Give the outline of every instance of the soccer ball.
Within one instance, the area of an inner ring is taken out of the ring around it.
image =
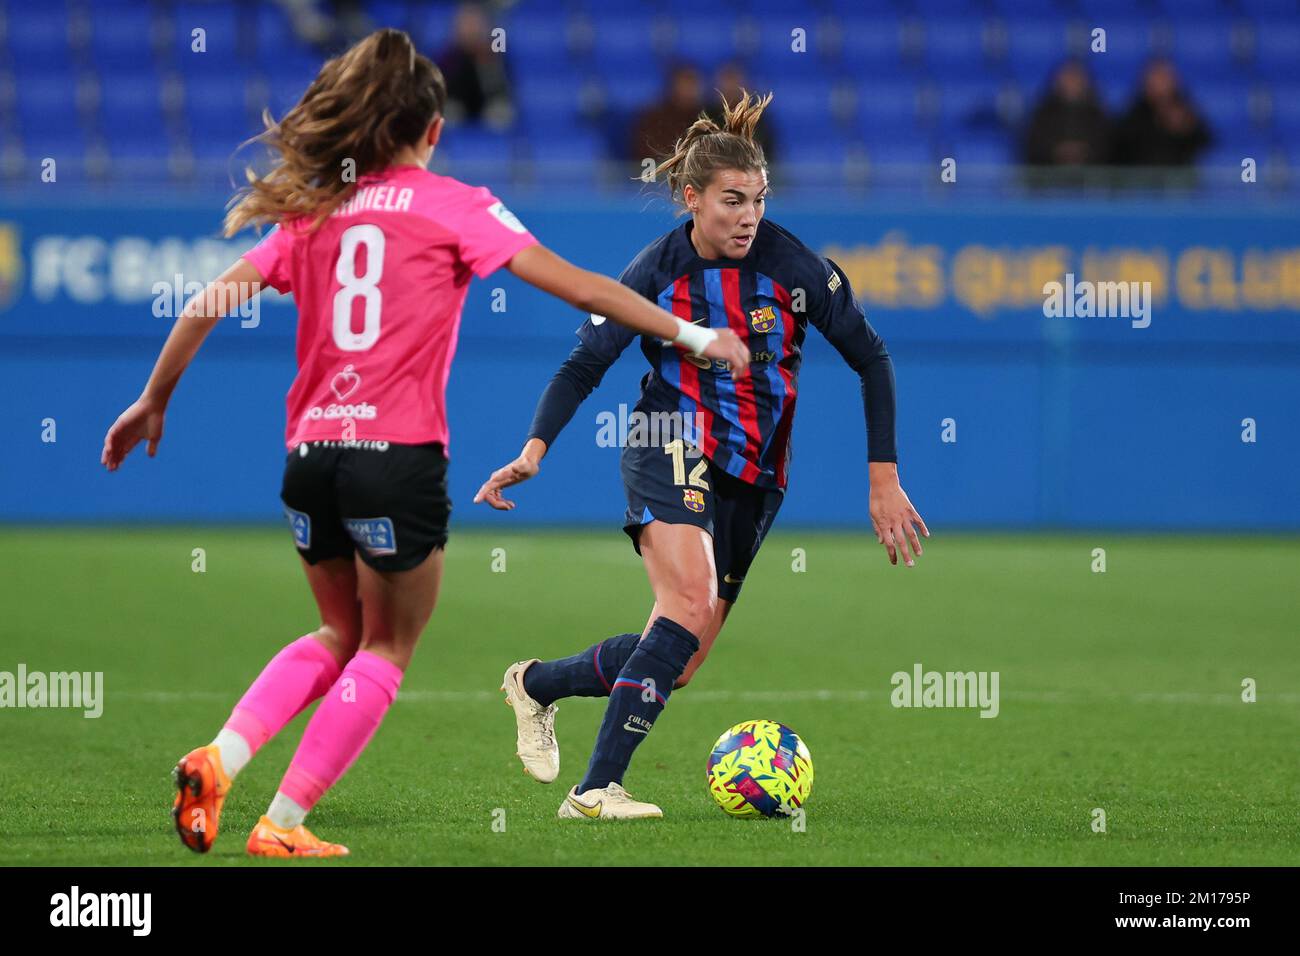
[[[806,802],[813,784],[813,765],[808,748],[790,728],[772,720],[751,720],[739,724],[724,732],[714,745],[707,764],[708,785],[713,798],[727,814],[739,817],[789,815]]]

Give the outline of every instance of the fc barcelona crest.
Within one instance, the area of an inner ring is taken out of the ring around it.
[[[758,309],[751,310],[749,314],[753,331],[760,333],[765,333],[771,331],[777,322],[773,306],[766,306]]]
[[[703,495],[701,491],[693,489],[683,489],[685,507],[693,512],[700,513],[705,510],[705,505]]]

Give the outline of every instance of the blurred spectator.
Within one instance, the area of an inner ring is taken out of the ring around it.
[[[1173,167],[1193,165],[1197,153],[1209,144],[1211,136],[1207,125],[1184,94],[1175,67],[1167,60],[1153,60],[1145,69],[1140,93],[1117,127],[1114,161],[1122,165]]]
[[[1024,145],[1024,161],[1031,166],[1086,166],[1103,164],[1109,161],[1111,145],[1111,126],[1097,97],[1087,70],[1078,60],[1068,60],[1057,69],[1048,93],[1034,110],[1029,123]]]
[[[505,55],[492,50],[490,33],[491,25],[483,9],[475,3],[465,3],[458,8],[453,25],[453,40],[435,60],[443,72],[447,87],[446,115],[448,122],[455,124],[462,121],[481,122],[496,129],[506,129],[513,121],[514,112],[505,65]]]
[[[628,145],[629,157],[638,160],[648,157],[661,157],[667,155],[676,141],[697,118],[704,108],[701,92],[701,78],[697,68],[687,64],[675,66],[669,73],[666,94],[661,101],[648,107],[637,116]]]
[[[749,87],[743,67],[735,63],[724,63],[719,69],[715,78],[715,87],[721,94],[714,106],[707,111],[716,122],[722,123],[723,119],[722,100],[732,104],[741,98],[743,89],[750,89],[751,93],[755,91]],[[755,130],[755,138],[763,149],[765,157],[770,165],[774,160],[775,142],[769,121],[760,120]]]

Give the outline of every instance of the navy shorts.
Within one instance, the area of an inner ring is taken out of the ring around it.
[[[314,441],[302,443],[287,453],[281,498],[299,552],[308,563],[358,554],[369,567],[385,572],[410,570],[423,562],[433,550],[446,547],[450,507],[446,483],[447,459],[441,443],[410,445],[380,441]]]
[[[735,603],[747,572],[783,501],[782,491],[757,487],[728,474],[702,455],[681,455],[681,460],[661,446],[625,447],[621,457],[621,471],[628,502],[624,528],[640,555],[639,538],[642,527],[655,519],[671,524],[691,524],[712,535],[720,599]]]

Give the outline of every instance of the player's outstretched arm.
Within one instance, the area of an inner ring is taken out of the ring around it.
[[[748,347],[730,330],[708,329],[693,325],[675,317],[614,279],[575,266],[541,245],[533,245],[519,252],[507,263],[510,271],[528,283],[586,312],[599,314],[638,332],[674,342],[693,353],[730,362],[734,380],[740,378],[749,363]]]
[[[605,354],[601,354],[581,342],[573,351],[550,381],[539,399],[527,440],[517,458],[494,472],[480,488],[474,499],[475,503],[485,502],[497,510],[512,510],[515,505],[500,494],[503,489],[534,477],[540,469],[541,460],[582,403],[596,388],[622,349],[611,349]]]
[[[897,565],[900,552],[906,567],[912,567],[922,552],[918,526],[922,537],[930,537],[928,529],[901,486],[898,476],[895,429],[895,383],[892,362],[883,341],[871,326],[852,292],[847,276],[832,260],[824,259],[823,266],[827,271],[827,282],[816,281],[811,284],[819,299],[811,318],[852,369],[859,374],[867,428],[870,518],[879,543],[886,549],[891,564]]]
[[[241,258],[187,302],[171,331],[140,397],[119,416],[106,435],[100,461],[110,471],[115,471],[129,452],[142,440],[147,440],[147,455],[155,457],[162,435],[166,407],[182,374],[217,321],[260,292],[263,277],[251,263]]]
[[[923,520],[910,501],[898,480],[897,463],[873,461],[868,464],[870,485],[869,498],[869,512],[878,542],[886,548],[891,564],[897,565],[900,551],[908,568],[914,566],[915,557],[923,554],[916,527],[920,528],[921,534],[928,538],[930,534]]]
[[[501,468],[493,472],[489,478],[480,488],[473,499],[474,503],[486,502],[489,506],[497,510],[514,510],[516,503],[503,497],[501,493],[503,489],[520,483],[536,475],[540,468],[540,462],[546,451],[546,443],[538,438],[530,438],[517,458]]]

